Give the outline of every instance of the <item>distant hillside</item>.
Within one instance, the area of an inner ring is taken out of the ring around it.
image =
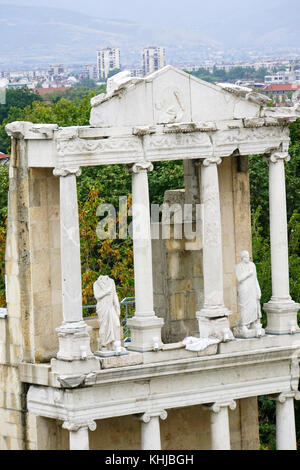
[[[95,61],[97,47],[118,46],[122,48],[122,61],[135,62],[140,59],[141,48],[153,43],[167,46],[169,50],[176,49],[195,48],[199,50],[203,47],[214,47],[218,45],[215,41],[206,38],[196,32],[190,33],[184,31],[170,30],[166,28],[147,26],[126,22],[96,18],[70,11],[52,8],[32,7],[25,7],[0,4],[0,24],[2,41],[0,47],[0,64],[10,63],[17,64],[47,63],[62,61],[66,63]]]
[[[170,27],[158,26],[151,22],[155,16],[153,11],[145,20],[150,23],[146,25],[120,20],[95,18],[86,14],[56,8],[30,7],[2,4],[0,0],[0,25],[1,39],[0,52],[0,68],[40,64],[48,64],[52,62],[76,63],[81,62],[86,63],[95,61],[96,50],[101,47],[112,46],[120,46],[122,62],[139,65],[141,58],[141,50],[144,46],[158,44],[167,47],[168,58],[177,61],[188,60],[195,63],[200,60],[203,52],[221,50],[237,58],[241,49],[278,52],[283,55],[300,50],[300,15],[299,0],[273,0],[271,7],[261,0],[253,0],[247,3],[237,0],[223,1],[216,10],[214,1],[200,3],[195,13],[182,5],[182,15],[175,21],[170,9],[170,22]],[[164,15],[159,19],[168,18],[166,4],[161,3]],[[182,26],[174,27],[175,23]]]

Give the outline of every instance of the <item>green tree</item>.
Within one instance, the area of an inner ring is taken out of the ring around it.
[[[40,101],[41,97],[38,94],[27,88],[20,89],[6,89],[6,104],[0,104],[0,122],[1,122],[8,117],[9,112],[12,107],[14,107],[22,109],[26,107],[31,105],[35,101]]]

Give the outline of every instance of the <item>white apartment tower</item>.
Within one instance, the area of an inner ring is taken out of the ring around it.
[[[156,71],[165,66],[165,48],[163,47],[147,47],[149,48],[144,48],[143,53],[143,65],[144,75],[147,75]]]
[[[120,69],[120,52],[119,48],[105,48],[107,49],[102,49],[97,52],[97,69],[98,79],[106,79],[108,76],[110,71],[116,69]]]

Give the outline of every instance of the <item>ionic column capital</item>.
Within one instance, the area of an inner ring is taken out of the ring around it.
[[[214,165],[218,165],[222,163],[222,158],[218,157],[215,157],[212,156],[208,157],[203,160],[202,161],[202,165],[206,167]]]
[[[292,398],[296,400],[300,400],[300,391],[292,391],[288,392],[283,392],[277,395],[275,395],[269,396],[269,399],[280,403],[283,404],[285,403],[288,398]]]
[[[165,410],[159,410],[161,411],[153,412],[146,412],[143,414],[139,416],[139,418],[142,422],[147,423],[149,423],[151,419],[155,417],[159,417],[162,420],[166,420],[167,418],[167,411]]]
[[[54,176],[65,177],[72,175],[74,175],[78,177],[81,176],[82,173],[80,168],[78,167],[69,168],[65,167],[58,167],[53,170],[53,174]]]
[[[71,432],[76,432],[83,428],[86,428],[90,430],[91,431],[95,431],[97,427],[97,425],[95,421],[91,420],[91,421],[79,423],[72,422],[70,421],[66,421],[62,424],[62,428],[67,430]]]
[[[146,171],[153,171],[154,168],[152,163],[144,161],[145,162],[138,162],[133,165],[130,168],[129,166],[129,171],[135,174],[137,174]]]
[[[291,156],[287,153],[289,152],[273,151],[269,156],[265,156],[264,158],[269,164],[271,163],[275,164],[279,162],[279,161],[283,161],[287,162],[290,161]]]
[[[208,408],[214,413],[218,413],[220,412],[222,408],[230,408],[231,410],[235,410],[237,405],[235,400],[230,400],[232,401],[216,402],[212,404],[203,405]]]

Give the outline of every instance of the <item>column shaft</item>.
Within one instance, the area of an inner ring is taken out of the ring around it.
[[[296,303],[291,299],[289,289],[289,264],[288,241],[287,220],[286,197],[285,172],[284,162],[289,160],[289,155],[285,152],[281,152],[277,151],[272,153],[268,160],[269,164],[269,193],[270,227],[271,258],[272,280],[272,296],[270,301],[264,305],[264,309],[267,313],[268,321],[266,332],[270,334],[287,334],[293,332],[299,331],[297,321],[297,315],[300,305]]]
[[[89,450],[89,430],[88,426],[86,427],[82,427],[75,431],[70,430],[69,432],[70,450]]]
[[[290,300],[289,285],[289,273],[288,250],[287,221],[286,198],[285,171],[283,159],[279,159],[274,162],[270,161],[269,166],[269,194],[270,216],[270,233],[271,249],[272,271],[272,300]]]
[[[203,234],[204,238],[203,243],[203,264],[204,286],[204,308],[217,307],[224,307],[223,286],[223,264],[222,245],[221,222],[219,187],[217,162],[207,164],[203,164],[201,174],[201,180],[202,202],[204,206]]]
[[[89,326],[83,321],[82,308],[82,294],[81,271],[79,223],[77,196],[76,176],[81,174],[80,169],[76,168],[67,169],[65,168],[58,168],[53,171],[54,175],[60,177],[60,222],[61,244],[61,255],[62,299],[63,321],[61,326],[57,329],[59,340],[59,350],[57,356],[58,361],[52,359],[51,363],[53,372],[62,373],[89,372],[100,368],[99,362],[92,354],[90,347]],[[71,364],[71,361],[77,361],[77,364]]]
[[[204,289],[204,301],[203,308],[196,315],[198,320],[200,337],[216,336],[222,341],[228,341],[234,338],[229,328],[229,323],[228,316],[232,313],[224,306],[223,273],[222,233],[221,218],[218,168],[222,160],[211,157],[204,160],[201,169],[201,201],[203,205],[203,267]]]
[[[228,408],[229,407],[225,406],[220,408],[218,412],[211,411],[211,450],[230,450],[230,432],[229,423]]]
[[[60,177],[60,213],[61,235],[61,258],[62,280],[63,316],[64,323],[78,322],[82,321],[82,295],[81,272],[80,245],[79,229],[78,210],[77,195],[76,174],[67,174],[69,175]]]
[[[294,406],[294,397],[288,397],[282,402],[277,399],[276,402],[276,446],[277,450],[297,450],[296,439],[295,419]]]
[[[132,177],[132,202],[133,206],[132,213],[134,261],[135,298],[136,306],[136,316],[154,316],[153,303],[153,283],[152,260],[151,232],[150,225],[150,207],[147,169],[142,169],[137,172],[133,172]]]
[[[159,420],[159,416],[153,416],[148,423],[142,421],[141,428],[141,446],[142,450],[161,450],[160,424]]]
[[[131,332],[131,342],[128,349],[141,352],[156,349],[162,348],[161,333],[161,329],[163,325],[163,319],[159,318],[155,315],[153,304],[153,283],[152,260],[152,248],[150,218],[150,208],[147,170],[152,168],[152,164],[148,162],[142,162],[132,166],[132,183],[133,205],[132,210],[133,220],[132,224],[133,228],[134,272],[136,312],[135,310],[135,316],[126,322],[129,327]]]

